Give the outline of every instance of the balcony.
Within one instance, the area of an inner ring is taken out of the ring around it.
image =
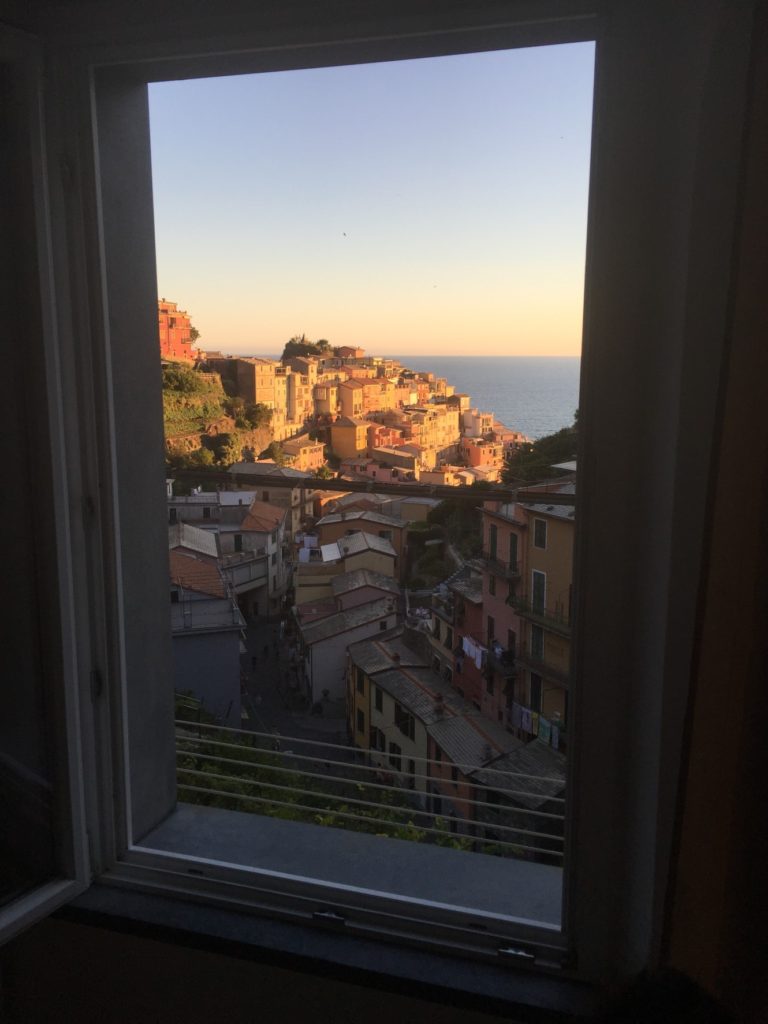
[[[486,665],[502,678],[507,679],[514,677],[517,668],[515,655],[514,651],[501,648],[494,652],[492,645],[488,650],[486,657]]]
[[[544,659],[543,655],[523,649],[518,652],[517,661],[518,666],[536,674],[547,680],[567,689],[569,684],[569,673],[553,666]]]
[[[454,624],[455,602],[453,596],[445,597],[433,592],[431,603],[432,612],[452,627]]]
[[[516,560],[505,562],[497,558],[492,556],[487,552],[483,552],[482,558],[487,569],[495,574],[507,580],[515,580],[520,578],[521,574],[521,570],[520,563]]]
[[[571,634],[570,616],[559,609],[549,609],[544,606],[532,603],[526,594],[512,594],[507,598],[507,602],[517,611],[520,616],[562,636],[570,638]]]

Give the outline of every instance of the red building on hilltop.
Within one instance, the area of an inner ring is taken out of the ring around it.
[[[186,311],[179,310],[176,303],[160,299],[158,303],[160,350],[161,358],[175,361],[194,362],[196,356],[191,337],[191,323],[190,318]]]

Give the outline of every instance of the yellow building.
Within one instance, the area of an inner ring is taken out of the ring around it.
[[[344,416],[331,425],[331,447],[334,455],[340,459],[351,458],[367,450],[369,422],[358,418]],[[340,391],[345,387],[341,384]]]
[[[532,505],[517,504],[517,514],[526,524],[524,528],[515,529],[519,574],[509,599],[519,624],[516,661],[519,671],[514,694],[515,702],[541,716],[550,724],[565,725],[568,714],[568,694],[571,648],[571,607],[575,513],[574,506],[536,504]],[[556,487],[560,493],[574,493],[575,483],[567,483]],[[538,722],[534,719],[532,735],[538,734]]]
[[[324,465],[325,461],[323,444],[305,436],[284,441],[282,445],[282,450],[290,465],[297,470],[310,472]]]

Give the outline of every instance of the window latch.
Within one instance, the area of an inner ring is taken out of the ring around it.
[[[343,927],[347,925],[347,920],[345,916],[339,913],[332,911],[315,911],[312,916],[313,920],[335,927]]]
[[[531,962],[536,960],[535,954],[529,950],[521,947],[510,947],[502,947],[497,950],[497,954],[501,959]]]

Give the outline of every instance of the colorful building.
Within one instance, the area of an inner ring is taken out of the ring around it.
[[[176,303],[168,301],[163,298],[158,301],[159,334],[161,359],[191,363],[195,361],[197,354],[191,339],[191,322],[187,311],[179,310]]]

